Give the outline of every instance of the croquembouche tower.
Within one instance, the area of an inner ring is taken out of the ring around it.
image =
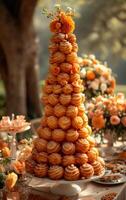
[[[50,53],[49,64],[49,71],[42,94],[42,102],[44,106],[44,114],[42,118],[40,126],[38,129],[38,137],[34,141],[34,146],[31,157],[26,162],[26,171],[40,178],[45,177],[55,180],[64,179],[70,181],[88,178],[92,177],[94,175],[99,175],[102,173],[104,166],[104,162],[102,158],[98,156],[98,152],[95,146],[95,142],[91,135],[91,129],[88,124],[88,119],[86,115],[83,103],[85,98],[82,93],[83,87],[80,78],[80,67],[78,63],[77,50],[78,52],[78,46],[76,42],[76,37],[73,33],[75,26],[75,24],[73,20],[71,11],[65,12],[59,9],[56,13],[50,24],[50,29],[53,34],[50,41],[49,49]]]

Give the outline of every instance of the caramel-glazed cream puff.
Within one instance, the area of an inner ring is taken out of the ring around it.
[[[87,138],[89,134],[89,132],[87,128],[86,127],[82,127],[82,128],[78,130],[79,136],[79,138]]]
[[[64,174],[64,170],[62,166],[54,165],[52,167],[51,165],[48,171],[48,175],[50,179],[57,180],[62,179]]]
[[[49,141],[47,145],[47,152],[50,153],[58,153],[60,150],[61,149],[60,144],[54,141]]]
[[[90,149],[87,153],[88,158],[88,162],[91,163],[97,160],[97,156],[98,157],[96,152],[92,149]]]
[[[72,124],[73,128],[77,129],[81,129],[83,126],[83,121],[82,117],[78,116],[74,117],[72,120]]]
[[[83,94],[77,93],[73,93],[75,94],[72,94],[71,100],[71,104],[76,106],[80,106],[82,103],[82,98],[83,100],[82,95]]]
[[[51,129],[47,127],[43,128],[41,128],[38,132],[39,137],[45,139],[46,140],[50,140],[51,138]]]
[[[73,164],[75,164],[75,156],[71,155],[65,155],[67,156],[63,156],[62,163],[62,165],[66,167],[67,166]]]
[[[58,121],[58,124],[60,128],[64,130],[68,129],[71,125],[71,119],[69,117],[63,116],[64,117],[60,117]]]
[[[71,95],[69,94],[61,94],[59,98],[59,100],[61,104],[66,106],[67,105],[71,102]]]
[[[39,152],[41,153],[37,153],[36,158],[37,163],[47,163],[48,161],[48,154],[45,152]]]
[[[71,142],[64,142],[62,145],[62,152],[67,155],[70,155],[71,153],[71,155],[75,153],[75,145]]]
[[[54,129],[52,132],[52,140],[57,142],[61,142],[64,141],[65,136],[65,132],[61,129]]]
[[[78,131],[73,129],[68,129],[66,133],[66,141],[70,142],[74,142],[78,139],[79,135]]]
[[[78,108],[75,106],[70,105],[69,107],[68,105],[66,112],[66,116],[73,118],[77,116],[78,114]]]
[[[50,129],[56,129],[58,126],[58,121],[57,117],[53,116],[49,116],[47,119],[47,124]]]
[[[74,165],[70,165],[66,167],[64,173],[64,178],[69,181],[73,181],[78,180],[80,176],[80,172],[78,168]]]
[[[61,63],[60,66],[61,71],[66,73],[70,73],[72,68],[72,64],[64,62],[65,63]]]
[[[45,110],[45,116],[48,116],[46,117],[53,115],[54,109],[53,111],[53,106],[49,105],[51,104],[46,104],[48,105],[45,105],[44,110],[45,108],[44,112]]]
[[[73,88],[72,84],[66,84],[63,88],[64,95],[65,94],[71,94],[73,92]]]
[[[83,153],[77,153],[75,156],[77,166],[78,165],[82,165],[88,162],[88,158],[87,154]]]
[[[34,172],[35,176],[42,178],[40,177],[46,177],[48,172],[48,168],[47,164],[37,164],[34,169]]]
[[[72,49],[72,47],[71,43],[67,41],[62,41],[64,42],[60,42],[59,49],[62,53],[67,54],[71,53]]]
[[[92,166],[90,164],[86,163],[81,166],[80,167],[80,171],[81,177],[88,178],[92,177],[94,174],[94,170]]]
[[[27,172],[33,174],[34,172],[34,168],[36,165],[35,161],[34,161],[30,158],[28,158],[25,162],[25,167]]]
[[[37,150],[39,152],[45,151],[46,153],[47,145],[47,141],[41,138],[36,138],[34,141],[34,146]]]
[[[103,169],[103,167],[99,161],[96,161],[91,164],[93,166],[94,170],[94,174],[96,175],[100,175],[102,173]]]
[[[56,117],[61,117],[65,115],[66,111],[66,107],[62,105],[60,103],[58,104],[54,107],[54,113]]]
[[[58,153],[53,153],[49,155],[48,158],[50,164],[53,165],[57,165],[61,164],[62,160],[62,156]]]
[[[90,145],[88,141],[85,139],[78,139],[78,141],[76,143],[76,151],[80,153],[86,153],[89,149]]]

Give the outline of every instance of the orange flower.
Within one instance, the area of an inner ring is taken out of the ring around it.
[[[95,73],[93,71],[89,70],[88,70],[86,74],[87,79],[90,80],[94,80],[95,78]]]
[[[120,122],[120,118],[118,116],[114,115],[112,117],[111,115],[110,122],[112,125],[118,125]]]
[[[2,152],[2,156],[5,158],[10,157],[10,155],[11,153],[9,148],[8,147],[4,147],[1,151]]]
[[[60,21],[62,25],[61,26],[61,32],[66,34],[71,33],[73,32],[75,28],[75,24],[71,16],[66,15],[64,12],[61,12],[60,15]]]
[[[94,115],[92,119],[92,124],[94,128],[100,129],[105,127],[105,120],[103,116],[104,115]]]
[[[23,162],[16,160],[18,161],[15,161],[12,165],[12,166],[16,173],[21,174],[23,174],[25,171],[25,162]]]
[[[5,184],[7,188],[7,189],[11,190],[15,185],[17,181],[18,177],[13,171],[12,173],[8,174],[6,178]]]

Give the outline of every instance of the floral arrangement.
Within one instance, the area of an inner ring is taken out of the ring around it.
[[[93,101],[87,104],[88,115],[90,123],[91,127],[92,125],[93,130],[96,135],[99,134],[102,136],[104,136],[109,130],[109,133],[113,134],[114,139],[118,139],[120,136],[123,140],[125,138],[126,134],[126,100],[123,93],[118,93],[117,95],[99,96],[93,99]]]
[[[85,88],[85,90],[84,92],[87,99],[88,100],[99,95],[109,94],[113,94],[115,87],[115,80],[113,76],[112,77],[112,72],[110,68],[108,68],[106,63],[104,64],[98,60],[96,58],[94,55],[88,55],[90,56],[85,55],[83,59],[80,61],[82,66],[81,68],[80,75],[82,80],[83,78],[83,84]]]

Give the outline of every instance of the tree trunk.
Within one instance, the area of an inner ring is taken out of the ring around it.
[[[28,108],[32,108],[33,115],[37,117],[41,117],[41,113],[39,97],[39,93],[38,80],[39,82],[38,74],[37,59],[38,55],[37,53],[36,36],[33,25],[32,20],[32,14],[28,13],[28,18],[27,16],[27,12],[24,14],[22,9],[26,10],[25,6],[25,0],[20,9],[24,15],[17,21],[13,18],[5,7],[0,3],[0,11],[1,15],[0,20],[0,25],[1,29],[0,36],[0,46],[2,50],[4,59],[3,57],[2,61],[4,61],[0,63],[0,69],[5,86],[6,92],[6,96],[7,114],[11,115],[12,113],[16,114],[20,114],[27,115],[29,112]],[[32,0],[31,3],[35,3],[35,0]],[[34,12],[31,8],[30,11]],[[27,102],[29,103],[27,108]]]

